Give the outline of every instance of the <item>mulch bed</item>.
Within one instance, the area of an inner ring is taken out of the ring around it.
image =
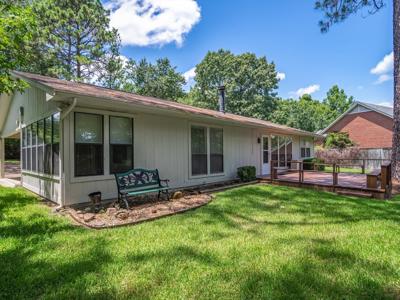
[[[88,206],[78,208],[68,207],[59,213],[69,214],[75,222],[86,227],[97,229],[121,226],[140,223],[183,212],[197,208],[206,204],[212,200],[212,196],[208,194],[196,194],[194,195],[183,195],[178,199],[171,199],[170,201],[162,200],[158,201],[156,198],[147,196],[141,198],[140,199],[130,203],[130,209],[119,208],[116,201],[107,204],[103,204],[99,207]]]

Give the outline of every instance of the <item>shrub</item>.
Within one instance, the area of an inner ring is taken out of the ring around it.
[[[308,159],[303,159],[303,162],[306,162],[306,164],[303,164],[303,169],[306,170],[314,170],[314,164],[311,163],[323,163],[325,162],[321,159],[317,158],[306,158]],[[325,170],[325,166],[323,165],[318,165],[316,168],[317,171],[323,171]]]
[[[242,166],[244,167],[239,167],[237,170],[237,174],[241,181],[245,181],[243,182],[254,180],[256,179],[256,167],[254,166]]]
[[[20,159],[20,140],[18,139],[5,139],[5,159]]]
[[[328,134],[325,140],[324,144],[327,149],[338,149],[342,150],[355,145],[354,144],[350,139],[348,133],[344,132],[333,132]]]

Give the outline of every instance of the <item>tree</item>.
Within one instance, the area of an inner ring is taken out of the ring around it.
[[[354,100],[352,96],[348,97],[343,89],[339,89],[338,85],[334,85],[327,93],[327,97],[323,100],[323,103],[327,105],[330,109],[332,113],[331,119],[335,119],[349,109]]]
[[[36,43],[35,47],[38,58],[33,64],[31,69],[41,72],[43,74],[55,76],[69,80],[84,81],[89,81],[93,75],[96,69],[95,67],[104,56],[108,45],[116,40],[115,31],[109,29],[109,22],[108,11],[104,9],[100,1],[96,0],[40,0],[35,2],[34,9],[35,14],[38,21],[38,30],[36,33]]]
[[[111,43],[106,51],[105,55],[101,58],[96,68],[95,77],[96,77],[95,82],[105,87],[112,89],[122,89],[125,81],[125,59],[121,55],[119,51],[120,47],[120,39],[118,33],[114,28],[114,32],[116,39]]]
[[[264,119],[268,119],[276,104],[276,95],[275,90],[278,85],[277,75],[274,63],[269,63],[265,57],[258,57],[254,54],[250,53],[235,55],[229,51],[221,49],[216,52],[208,52],[204,59],[196,66],[195,84],[190,93],[190,97],[197,106],[212,109],[218,109],[218,87],[224,85],[226,89],[226,111],[237,114]]]
[[[393,0],[393,37],[394,59],[394,95],[393,116],[394,122],[393,131],[392,154],[392,168],[393,176],[398,180],[400,180],[400,0]],[[377,12],[383,8],[385,4],[385,0],[320,0],[315,2],[315,8],[324,12],[324,20],[320,20],[320,27],[322,32],[327,32],[332,25],[343,21],[352,14],[364,9],[367,9],[368,13],[373,14]]]
[[[306,94],[297,100],[291,99],[277,101],[277,107],[272,116],[272,121],[281,124],[296,128],[313,132],[325,128],[330,123],[330,119],[326,117],[331,114],[329,107],[325,104],[313,99],[310,95]]]
[[[131,59],[128,62],[126,66],[126,75],[123,90],[142,95],[156,97],[176,101],[184,95],[183,86],[185,83],[184,77],[176,71],[176,67],[171,66],[171,64],[168,58],[161,59],[158,59],[154,65],[145,59],[143,59],[138,62]]]
[[[345,132],[331,132],[333,133],[329,133],[325,139],[324,144],[327,149],[337,149],[342,150],[346,148],[354,146],[354,144],[349,137],[349,134]]]
[[[0,85],[0,94],[5,93],[9,94],[16,90],[22,91],[27,85],[26,83],[18,79],[13,78],[11,74],[12,70],[20,69],[29,65],[29,46],[32,40],[32,33],[36,25],[35,19],[32,15],[32,11],[30,6],[26,6],[17,1],[13,2],[7,1],[0,1]]]

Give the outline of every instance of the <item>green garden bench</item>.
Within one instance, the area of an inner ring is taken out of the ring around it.
[[[123,173],[115,173],[115,175],[118,191],[118,200],[120,204],[124,204],[129,209],[128,200],[128,196],[135,196],[143,194],[152,193],[158,192],[158,200],[161,194],[165,194],[169,201],[169,192],[168,179],[160,179],[158,170],[137,169],[133,169]]]

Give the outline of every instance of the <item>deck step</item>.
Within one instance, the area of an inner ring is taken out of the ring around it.
[[[373,198],[373,194],[371,193],[359,191],[341,190],[335,192],[338,193],[336,194],[347,196],[351,196],[367,198]]]

